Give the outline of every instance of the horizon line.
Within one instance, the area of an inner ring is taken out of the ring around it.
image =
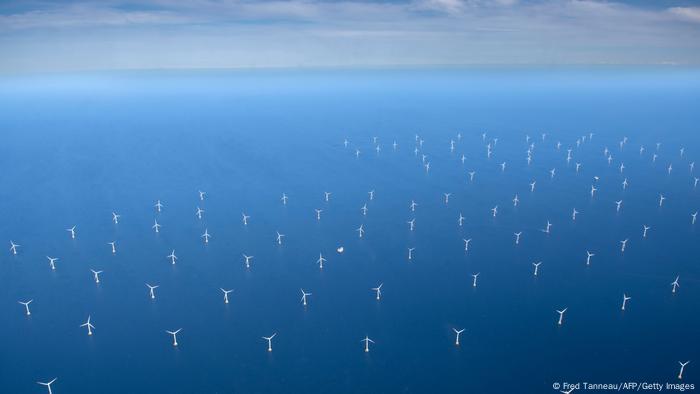
[[[0,70],[0,77],[17,76],[61,75],[82,74],[96,74],[120,72],[176,72],[199,71],[203,72],[228,71],[356,71],[427,70],[434,69],[438,70],[499,69],[517,68],[526,69],[574,69],[589,68],[593,69],[614,68],[643,69],[661,68],[670,69],[700,69],[700,64],[690,63],[654,62],[652,63],[456,63],[452,64],[446,63],[405,64],[351,65],[301,65],[297,66],[285,65],[242,66],[202,67],[137,67],[115,68],[93,68],[58,70]]]

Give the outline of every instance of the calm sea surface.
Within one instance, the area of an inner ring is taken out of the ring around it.
[[[700,159],[700,71],[684,69],[572,69],[172,72],[141,72],[0,77],[0,393],[46,393],[36,382],[57,378],[52,393],[505,393],[549,393],[556,382],[678,382],[678,361],[690,360],[682,382],[697,383],[700,369],[700,224],[691,225],[691,214],[700,208],[700,186],[694,189],[690,163]],[[164,330],[181,329],[177,348]],[[91,337],[81,326],[90,314],[95,330]],[[532,162],[528,167],[526,134],[532,138]],[[272,353],[261,337],[276,333]],[[360,340],[368,335],[374,342],[366,354]],[[305,308],[301,303],[301,288],[312,293]],[[149,297],[146,283],[157,285],[155,301]],[[220,288],[235,289],[226,305]],[[30,317],[18,302],[32,299]],[[568,308],[561,327],[555,309]],[[173,266],[166,257],[174,248],[179,260]],[[321,252],[327,259],[322,271],[315,262]],[[10,239],[20,245],[17,256],[10,253]],[[453,328],[465,329],[456,347]],[[383,282],[380,302],[371,289]],[[542,261],[538,277],[533,277],[533,262]],[[60,258],[51,271],[46,255]],[[674,295],[670,284],[678,275],[680,286]],[[102,270],[98,285],[89,269]],[[286,235],[282,246],[276,243],[276,231]],[[213,236],[205,246],[201,235],[206,230]],[[153,206],[159,198],[165,206],[159,214]],[[623,294],[633,297],[621,312]],[[64,229],[76,225],[76,240]],[[620,241],[628,238],[626,252],[620,253]],[[424,142],[416,155],[416,133]],[[242,211],[250,216],[248,227],[242,224]],[[254,257],[246,270],[243,253]],[[112,222],[112,211],[121,215],[118,225]],[[586,250],[596,253],[587,267]],[[201,220],[194,214],[198,206],[205,210]],[[152,228],[155,219],[162,226],[158,234]],[[643,240],[642,225],[652,227]],[[476,289],[471,275],[480,272]],[[550,220],[551,234],[541,232]],[[465,254],[463,239],[472,239]],[[523,231],[517,246],[514,233]],[[355,230],[363,224],[363,239]],[[415,231],[406,223],[415,218]]]

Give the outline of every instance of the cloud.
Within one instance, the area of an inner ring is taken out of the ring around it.
[[[413,9],[419,11],[432,11],[444,13],[448,14],[453,15],[459,14],[463,12],[465,7],[465,3],[460,0],[422,0],[413,2]]]
[[[78,0],[67,4],[49,2],[0,4],[0,70],[54,70],[131,68],[350,66],[452,64],[659,64],[666,62],[681,64],[700,64],[700,26],[698,22],[698,7],[641,7],[633,3],[590,0],[541,0],[533,1],[495,0],[401,0],[375,2],[360,0],[265,0],[148,0],[135,3],[124,0]]]
[[[107,27],[112,26],[165,24],[182,23],[191,21],[189,17],[168,11],[126,11],[99,6],[79,4],[65,7],[25,11],[27,12],[5,15],[0,15],[0,30],[18,29],[67,28],[72,28],[88,26],[98,26]]]
[[[673,7],[668,9],[668,12],[672,15],[682,20],[691,22],[700,23],[700,7]]]

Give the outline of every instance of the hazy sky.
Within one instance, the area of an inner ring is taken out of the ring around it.
[[[317,0],[263,1],[227,0],[65,1],[26,1],[0,1],[0,72],[165,68],[279,67],[504,64],[700,64],[700,4],[689,1],[495,0],[321,1]]]

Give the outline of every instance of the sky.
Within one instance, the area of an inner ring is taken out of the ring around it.
[[[375,1],[349,0],[269,0],[265,1],[227,0],[61,1],[8,0],[0,2],[0,73],[138,69],[257,68],[284,67],[357,67],[503,65],[700,65],[700,2],[685,1],[515,0],[401,0]]]

